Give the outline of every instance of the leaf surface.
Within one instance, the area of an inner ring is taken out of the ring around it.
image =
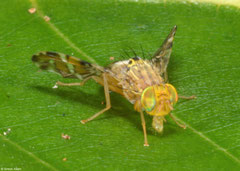
[[[95,170],[99,169],[112,170],[224,170],[240,170],[240,136],[239,132],[240,114],[240,93],[239,89],[240,61],[239,55],[240,51],[240,35],[239,8],[209,4],[198,4],[175,2],[146,3],[121,1],[56,1],[52,0],[26,1],[1,1],[0,28],[0,163],[0,168],[22,168],[22,170]],[[158,135],[153,132],[151,126],[151,117],[146,115],[149,147],[143,147],[143,136],[140,117],[129,102],[118,94],[111,93],[112,109],[95,120],[84,125],[80,123],[80,119],[85,119],[104,108],[104,95],[103,88],[92,81],[87,82],[83,87],[61,87],[57,89],[51,89],[56,81],[73,82],[77,80],[64,79],[52,73],[38,72],[36,67],[31,63],[31,56],[40,51],[56,51],[76,56],[87,61],[96,63],[103,66],[111,63],[110,57],[114,56],[116,60],[129,59],[126,55],[120,58],[123,49],[130,52],[129,48],[133,48],[142,57],[142,45],[145,55],[154,53],[174,25],[178,25],[173,50],[168,69],[170,83],[176,87],[180,95],[196,95],[197,99],[189,101],[180,100],[173,113],[179,120],[189,127],[185,130],[181,130],[168,116],[163,135]],[[65,140],[61,137],[62,133],[70,135],[71,140]],[[37,9],[36,13],[30,14],[27,10],[33,7]],[[43,16],[48,16],[51,21],[45,21]]]

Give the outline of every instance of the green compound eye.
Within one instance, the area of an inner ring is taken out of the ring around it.
[[[146,88],[143,92],[141,96],[141,103],[144,109],[149,112],[153,110],[156,104],[156,102],[154,89],[151,85],[151,87]]]
[[[178,95],[176,89],[170,84],[166,84],[166,88],[167,87],[170,94],[170,100],[174,105],[178,100]]]

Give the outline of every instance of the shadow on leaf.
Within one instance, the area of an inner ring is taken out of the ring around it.
[[[89,94],[82,91],[78,89],[79,90],[73,89],[69,90],[65,89],[64,90],[60,89],[53,89],[48,87],[38,86],[31,86],[31,88],[33,88],[46,94],[55,95],[53,96],[58,96],[63,99],[75,102],[84,104],[96,109],[96,111],[99,110],[103,109],[105,107],[105,103],[104,92],[103,88],[100,88],[98,93],[93,95],[94,94]],[[99,117],[90,122],[99,121],[103,119],[108,119],[113,117],[114,116],[121,117],[128,121],[130,123],[135,127],[141,132],[142,132],[142,127],[139,113],[133,110],[133,105],[128,102],[125,98],[115,93],[111,93],[111,102],[112,108]],[[170,119],[168,118],[168,123],[164,124],[165,128],[164,129],[164,133],[159,135],[159,134],[155,132],[151,126],[152,124],[152,117],[148,115],[145,115],[146,125],[148,132],[149,135],[155,135],[161,137],[163,137],[176,133],[176,128],[168,125],[172,125],[169,121]],[[104,104],[101,104],[101,101],[104,101]],[[94,114],[89,114],[89,117],[93,115]],[[88,99],[87,101],[85,100]],[[87,118],[82,118],[85,119]]]

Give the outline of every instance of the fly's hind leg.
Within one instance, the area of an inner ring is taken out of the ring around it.
[[[106,76],[106,73],[103,73],[104,86],[104,90],[106,102],[106,107],[102,110],[95,114],[89,118],[84,120],[81,120],[81,123],[84,124],[89,121],[93,120],[94,119],[103,113],[111,108],[111,104],[110,100],[109,89]]]
[[[53,88],[58,88],[58,86],[83,86],[88,80],[92,78],[93,77],[87,77],[87,78],[82,81],[83,82],[77,83],[65,83],[58,81],[56,83]]]

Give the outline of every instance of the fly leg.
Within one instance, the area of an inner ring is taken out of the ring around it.
[[[144,117],[143,112],[144,111],[140,110],[140,113],[142,124],[144,136],[144,146],[149,146],[147,138],[146,126]]]
[[[184,124],[180,124],[176,119],[171,113],[169,113],[170,117],[174,120],[172,121],[176,121],[174,122],[180,127],[184,129],[186,129],[186,125]],[[178,96],[179,98],[189,100],[194,99],[197,97],[193,95],[194,96],[187,96],[189,97],[185,96]]]
[[[195,99],[197,97],[193,95],[194,96],[178,96],[179,98],[188,100]]]
[[[56,83],[53,88],[58,88],[58,86],[83,86],[86,82],[87,81],[93,77],[89,77],[85,79],[81,82],[79,83],[65,83],[58,81]]]
[[[87,119],[83,120],[81,120],[81,123],[84,124],[89,121],[93,120],[94,119],[103,113],[111,108],[111,104],[110,100],[109,89],[106,76],[106,73],[103,73],[104,86],[104,90],[106,102],[106,107],[102,110],[98,112],[92,116]]]
[[[171,113],[169,113],[170,117],[174,120],[172,121],[176,121],[174,122],[180,127],[184,129],[186,129],[186,125],[184,124],[180,124],[176,119]]]

